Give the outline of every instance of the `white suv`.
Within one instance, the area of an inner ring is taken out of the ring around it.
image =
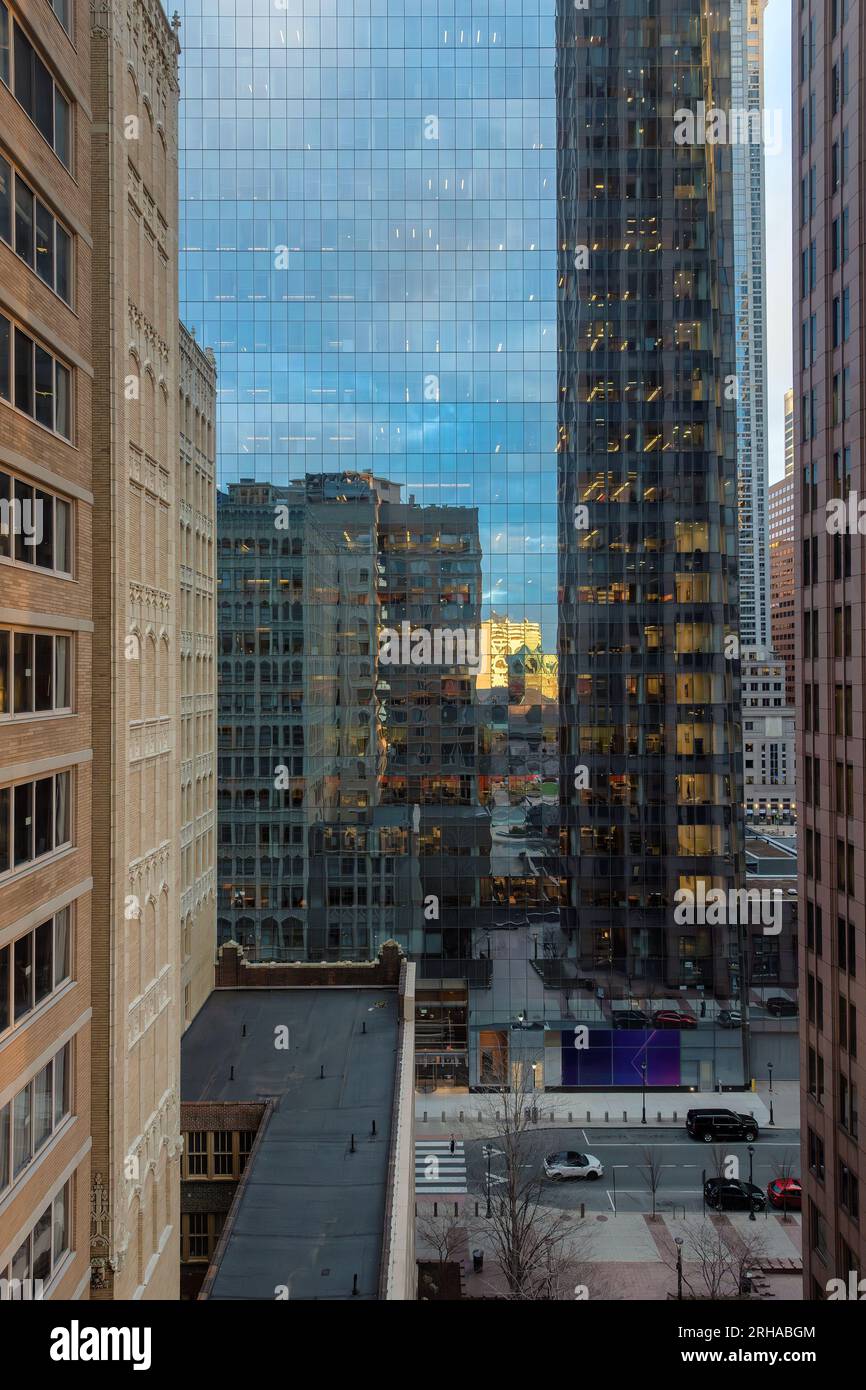
[[[585,1178],[589,1180],[595,1180],[603,1176],[604,1170],[600,1161],[592,1155],[573,1151],[548,1154],[544,1163],[544,1170],[547,1177],[555,1180],[577,1178]]]

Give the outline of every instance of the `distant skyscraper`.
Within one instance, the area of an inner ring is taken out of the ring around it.
[[[786,672],[786,701],[793,706],[795,699],[795,649],[796,645],[795,596],[795,490],[793,471],[770,486],[768,501],[770,544],[771,608],[771,643],[774,653],[784,660]]]
[[[793,133],[795,313],[794,338],[797,684],[798,830],[802,842],[798,874],[800,997],[808,1002],[801,1023],[803,1238],[804,1293],[807,1298],[848,1297],[849,1275],[856,1284],[866,1270],[866,1121],[863,1110],[866,1087],[866,925],[864,782],[866,731],[863,703],[866,614],[863,535],[847,519],[840,524],[827,507],[845,498],[852,505],[866,494],[863,399],[866,359],[864,256],[863,88],[866,81],[866,6],[834,1],[826,5],[793,6]]]
[[[676,890],[738,887],[743,877],[741,741],[739,708],[736,405],[724,394],[724,375],[738,371],[734,331],[733,184],[730,147],[675,141],[675,110],[730,105],[730,37],[726,5],[708,12],[700,0],[662,0],[650,15],[639,0],[627,0],[613,18],[563,5],[558,21],[560,426],[560,656],[563,841],[571,899],[568,913],[580,974],[592,972],[603,997],[596,1076],[602,1074],[616,1010],[649,998],[677,1001],[713,1018],[718,1005],[744,1007],[746,998],[741,930],[674,920]],[[745,1063],[741,1042],[710,1026],[695,1030],[675,1055],[655,1058],[649,1038],[650,1069],[675,1084],[743,1083]],[[675,70],[663,59],[669,45],[677,54]]]
[[[740,631],[742,647],[766,647],[770,640],[770,592],[767,502],[768,478],[767,435],[765,184],[763,142],[758,138],[746,143],[732,143],[731,155],[733,164],[735,301],[739,515]],[[763,110],[763,12],[768,0],[730,0],[731,66],[731,109],[761,114]]]
[[[305,718],[251,704],[267,692],[260,676],[246,690],[244,673],[275,657],[232,651],[231,738],[268,724],[280,732],[268,748],[222,748],[223,758],[271,760],[278,749],[293,779],[296,758],[306,764],[299,802],[276,819],[301,841],[264,852],[277,787],[258,782],[247,790],[264,803],[260,815],[242,801],[237,824],[227,823],[224,796],[242,791],[220,779],[220,835],[251,837],[220,844],[221,932],[249,917],[264,947],[266,918],[329,954],[373,949],[373,934],[418,933],[423,955],[449,963],[431,977],[419,970],[418,1008],[441,1084],[477,1082],[491,1053],[507,1057],[518,1013],[560,1019],[562,993],[544,987],[535,961],[567,950],[557,914],[556,835],[530,835],[530,817],[556,814],[555,709],[500,703],[477,724],[475,670],[437,675],[426,692],[414,667],[380,680],[377,646],[384,602],[413,625],[450,623],[450,612],[472,611],[471,628],[497,611],[538,625],[548,654],[557,643],[556,429],[557,425],[555,3],[543,0],[515,21],[505,0],[470,0],[465,24],[413,0],[339,15],[307,11],[284,25],[271,0],[253,0],[239,30],[198,0],[177,0],[181,16],[181,301],[183,318],[217,353],[221,488],[251,479],[279,490],[302,485],[309,500],[291,542],[315,533],[322,590],[341,594],[331,629],[324,617],[270,621],[270,636],[355,644],[355,700],[348,667],[339,701],[322,652],[315,691],[297,687],[292,662],[309,665],[307,651],[278,655],[302,707],[340,713],[316,726],[318,777],[310,746],[284,745],[284,728],[300,739]],[[221,602],[231,597],[231,626],[219,635],[257,640],[245,617],[250,554],[221,551]],[[401,502],[312,502],[311,480],[347,476],[390,480]],[[369,576],[354,594],[340,585],[350,552]],[[419,884],[440,900],[440,916],[420,916]],[[219,518],[242,528],[237,497],[229,492]],[[272,544],[261,517],[251,517],[247,540]],[[291,871],[275,880],[270,861],[290,853]],[[413,864],[421,866],[403,885],[387,871]],[[382,551],[362,517],[377,511]],[[226,885],[236,885],[243,909],[227,907]],[[406,524],[405,550],[385,514]],[[358,528],[330,528],[356,511]],[[363,855],[376,858],[368,879],[360,876]],[[448,1071],[460,1030],[460,1062]],[[508,754],[512,729],[520,768]]]
[[[744,767],[744,789],[746,813],[752,822],[790,822],[795,812],[794,710],[787,701],[784,662],[768,649],[751,649],[743,652],[741,681],[743,714]]]
[[[786,477],[792,475],[794,471],[794,404],[793,389],[785,391],[784,400],[784,464]]]
[[[525,647],[531,651],[540,650],[542,645],[541,624],[525,620],[519,621],[495,613],[481,623],[481,662],[477,679],[477,689],[482,690],[508,687],[508,656]]]

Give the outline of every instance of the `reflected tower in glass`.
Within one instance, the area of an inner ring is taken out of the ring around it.
[[[565,1005],[538,965],[564,955],[557,828],[556,177],[555,11],[553,0],[279,0],[181,0],[181,299],[186,320],[216,353],[219,372],[221,746],[226,783],[221,783],[219,905],[225,935],[242,926],[254,950],[334,958],[374,951],[381,929],[397,936],[418,961],[419,1081],[435,1085],[474,1084],[507,1066],[512,1023],[559,1019]],[[532,652],[511,651],[516,679],[479,692],[473,663],[383,664],[374,637],[391,627],[458,629],[476,642],[492,615],[540,637]],[[360,661],[370,662],[363,702],[372,720],[349,737],[341,681],[316,668],[323,650],[346,654],[360,629],[360,589],[343,598],[352,553],[369,589]],[[389,491],[363,544],[339,517],[354,515],[363,481]],[[259,485],[296,498],[288,533],[276,541],[266,514],[277,499]],[[358,862],[373,844],[385,913],[377,914]],[[268,775],[271,764],[289,767],[286,803]],[[330,588],[339,604],[328,620],[311,609]],[[326,506],[314,500],[316,478],[328,494]]]
[[[560,641],[562,842],[569,897],[566,919],[577,967],[599,1006],[586,1055],[563,1057],[563,1081],[639,1084],[644,1061],[650,1084],[711,1086],[743,1083],[746,1028],[725,1030],[714,1025],[719,1008],[744,1013],[742,930],[735,922],[679,921],[676,890],[737,889],[743,868],[739,710],[736,402],[725,395],[725,377],[735,373],[731,147],[721,143],[678,142],[676,113],[706,109],[730,107],[730,42],[727,9],[690,0],[624,0],[579,8],[563,0],[557,21],[559,340]],[[663,1010],[686,1014],[686,1023],[656,1032],[640,1024]]]

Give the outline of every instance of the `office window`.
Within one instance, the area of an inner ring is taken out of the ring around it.
[[[71,439],[71,370],[50,352],[23,330],[0,314],[0,397],[43,425],[67,439]]]
[[[18,1179],[70,1113],[70,1066],[71,1044],[67,1043],[0,1111],[0,1142],[3,1146],[0,1156],[0,1191]]]
[[[16,253],[58,296],[71,304],[72,282],[72,235],[34,193],[8,159],[0,154],[0,238],[8,243]]]
[[[70,665],[71,640],[70,636],[20,631],[0,627],[0,719],[37,713],[64,712],[70,709],[71,692]]]
[[[72,574],[72,517],[71,504],[53,493],[28,483],[0,469],[0,558],[17,563],[28,564],[60,574]]]
[[[18,1024],[71,978],[71,909],[67,907],[12,942],[0,948],[0,1036],[14,1023]]]
[[[40,1279],[45,1285],[57,1273],[60,1263],[70,1248],[71,1232],[71,1207],[72,1179],[66,1183],[61,1191],[45,1209],[14,1255],[9,1265],[0,1272],[0,1278],[19,1281]]]
[[[11,21],[4,3],[0,8],[0,77],[12,89],[17,100],[66,168],[71,168],[71,134],[72,114],[69,100],[17,21]],[[10,32],[12,40],[11,54],[9,44]]]
[[[50,0],[51,7],[65,30],[71,34],[71,14],[72,0]]]
[[[71,841],[70,773],[66,771],[58,774],[0,789],[0,875],[19,868],[66,847]]]

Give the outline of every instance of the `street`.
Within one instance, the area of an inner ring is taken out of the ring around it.
[[[652,1212],[652,1198],[643,1152],[651,1149],[661,1172],[656,1193],[656,1210],[662,1213],[702,1211],[702,1172],[714,1177],[713,1166],[719,1151],[739,1159],[739,1178],[749,1181],[749,1158],[747,1144],[706,1144],[692,1140],[682,1131],[656,1127],[595,1128],[587,1126],[532,1131],[524,1140],[527,1166],[543,1178],[545,1205],[571,1211],[585,1202],[587,1212],[632,1214]],[[798,1177],[800,1169],[798,1130],[763,1130],[754,1147],[752,1182],[763,1188],[783,1171]],[[604,1166],[604,1177],[595,1181],[578,1180],[554,1181],[543,1177],[542,1163],[545,1154],[571,1149],[594,1155]],[[466,1140],[469,1195],[485,1202],[487,1162],[483,1152],[486,1139]],[[494,1193],[503,1172],[501,1146],[492,1138],[491,1183]]]

